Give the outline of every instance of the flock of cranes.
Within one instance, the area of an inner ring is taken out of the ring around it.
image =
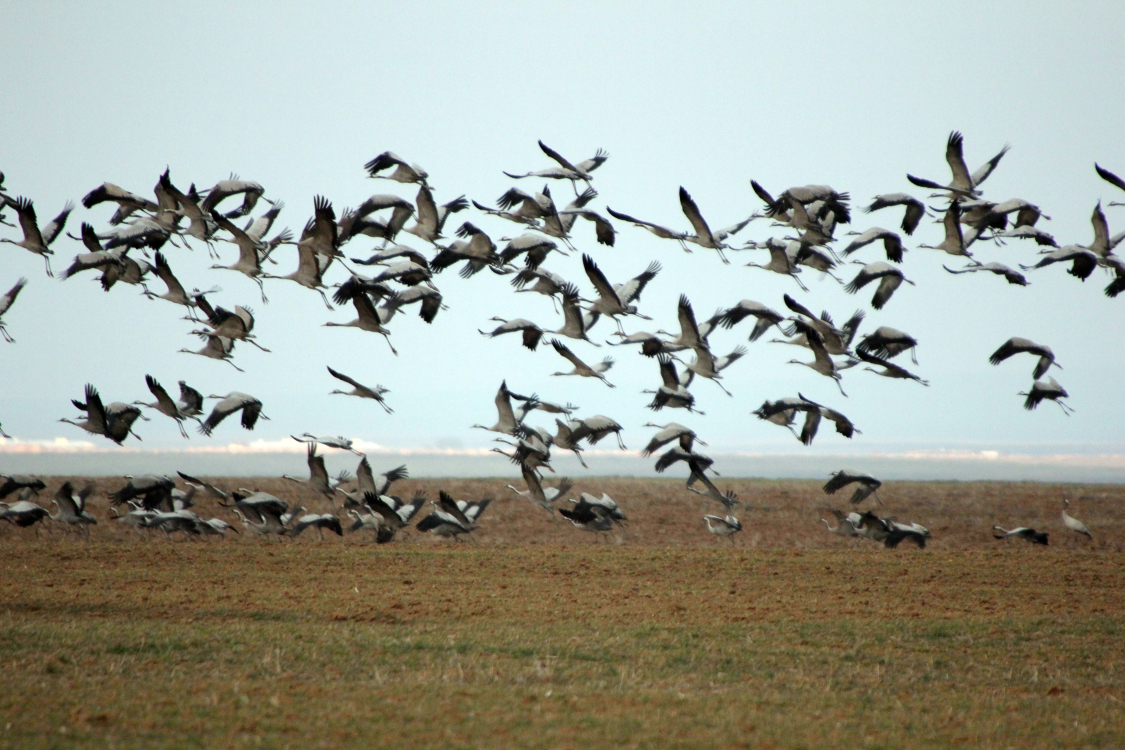
[[[484,271],[510,279],[514,292],[545,295],[563,317],[559,328],[522,318],[491,317],[492,330],[478,329],[488,339],[518,334],[524,348],[536,353],[544,339],[571,367],[552,374],[596,379],[609,388],[614,357],[592,358],[576,347],[633,346],[657,366],[650,410],[678,409],[703,416],[690,389],[699,377],[731,396],[723,374],[748,352],[745,344],[718,353],[710,337],[753,318],[748,344],[775,328],[785,337],[774,341],[806,349],[813,358],[789,360],[833,382],[844,399],[844,375],[857,365],[882,377],[929,385],[921,376],[891,360],[908,351],[917,366],[917,339],[888,325],[859,336],[867,314],[861,309],[841,324],[787,293],[778,309],[747,298],[700,320],[686,294],[676,303],[677,330],[627,331],[625,325],[654,319],[641,311],[642,295],[663,268],[655,259],[631,279],[613,283],[589,251],[581,253],[581,269],[591,289],[546,268],[584,245],[613,247],[627,224],[684,249],[711,249],[725,265],[733,252],[768,251],[768,262],[745,264],[790,278],[806,294],[812,294],[800,274],[811,269],[853,295],[873,286],[872,310],[884,311],[903,284],[915,285],[902,271],[908,242],[928,214],[939,215],[944,237],[938,245],[917,244],[965,260],[951,275],[984,271],[1025,287],[1027,276],[1003,264],[978,260],[978,250],[1020,238],[1044,249],[1023,272],[1061,263],[1083,281],[1100,267],[1113,276],[1104,293],[1112,298],[1125,289],[1125,264],[1113,253],[1125,232],[1112,236],[1100,202],[1092,212],[1093,243],[1060,246],[1037,222],[1048,218],[1039,207],[1021,198],[997,202],[984,198],[982,186],[1009,150],[1007,146],[974,172],[967,171],[961,133],[953,132],[946,145],[948,182],[905,175],[914,186],[936,191],[924,200],[904,192],[877,195],[863,213],[902,209],[901,233],[880,227],[847,232],[848,244],[837,252],[838,225],[852,224],[851,195],[826,185],[795,186],[775,196],[755,180],[750,185],[764,206],[722,229],[713,230],[700,206],[682,185],[677,196],[689,229],[677,229],[612,209],[596,210],[595,174],[610,158],[604,150],[575,163],[540,141],[552,167],[504,174],[514,180],[539,179],[542,189],[510,186],[491,207],[462,195],[439,204],[426,170],[387,151],[363,166],[368,176],[418,188],[413,200],[382,192],[339,212],[325,196],[315,196],[312,215],[299,234],[273,229],[286,204],[266,196],[263,185],[233,176],[205,190],[179,188],[166,168],[148,198],[107,182],[89,192],[80,203],[86,209],[114,203],[116,212],[102,231],[84,220],[75,239],[84,245],[61,278],[95,271],[106,293],[121,284],[139,286],[145,296],[182,307],[204,347],[180,351],[224,362],[241,372],[234,360],[236,343],[270,353],[254,336],[255,316],[249,305],[213,306],[219,287],[188,289],[171,270],[186,249],[202,244],[216,260],[219,241],[235,245],[239,259],[211,269],[237,272],[253,281],[264,304],[268,280],[290,280],[319,295],[326,308],[353,306],[356,319],[322,323],[381,335],[394,357],[391,322],[404,307],[415,304],[428,325],[447,307],[434,279],[456,265],[464,281]],[[566,504],[569,479],[547,488],[541,483],[555,449],[572,452],[585,467],[582,450],[613,434],[623,450],[622,425],[604,414],[578,418],[578,408],[512,392],[504,379],[495,399],[498,421],[485,429],[499,434],[497,451],[518,466],[525,488],[512,490],[584,531],[607,532],[627,519],[611,497],[584,494]],[[261,400],[238,390],[213,395],[209,415],[201,392],[180,380],[177,400],[150,374],[145,381],[154,401],[104,402],[92,383],[73,404],[83,416],[60,420],[122,445],[149,409],[173,420],[186,439],[185,422],[193,419],[206,437],[236,413],[247,431],[266,417]],[[350,493],[327,475],[316,444],[351,447],[347,440],[306,435],[310,478],[299,480],[328,503],[342,492],[353,528],[372,530],[377,541],[389,541],[421,508],[421,498],[406,502],[364,480]],[[643,456],[675,443],[656,460],[656,472],[684,464],[688,490],[723,506],[722,514],[702,517],[710,533],[729,538],[741,530],[735,494],[716,486],[714,460],[697,451],[698,434],[682,424],[648,425],[657,429]],[[306,514],[262,493],[237,493],[195,483],[228,503],[247,529],[275,536],[298,535],[308,527],[342,533],[341,519],[333,513]],[[826,405],[798,394],[764,402],[755,414],[810,445],[826,418],[845,439],[861,432],[838,404]],[[194,517],[168,477],[149,477],[161,492],[128,511],[139,527],[208,534],[234,528],[224,521]],[[49,277],[56,244],[75,208],[71,202],[49,223],[40,225],[32,200],[8,193],[0,173],[0,223],[11,209],[24,238],[0,240],[42,257]],[[1066,390],[1046,371],[1059,365],[1050,347],[1013,336],[991,356],[995,366],[1020,353],[1038,357],[1024,408],[1049,400],[1070,414]],[[834,533],[872,538],[893,547],[906,538],[923,547],[930,534],[923,526],[838,510]],[[471,533],[489,501],[455,501],[443,492],[417,528],[450,538]],[[329,392],[373,400],[389,415],[386,387],[363,383],[328,366],[328,375],[352,388]],[[447,240],[451,217],[474,209],[483,217],[520,225],[520,234],[495,240],[473,220],[462,220]],[[877,479],[840,471],[825,488],[827,493],[856,482],[855,504],[876,493]],[[61,519],[83,519],[85,496],[69,487],[55,498]],[[734,245],[735,237],[757,219],[792,234]],[[4,319],[28,281],[21,277],[0,300],[0,334],[14,342]],[[296,249],[296,271],[278,276],[264,270],[283,261],[289,247]],[[365,257],[349,257],[344,247],[365,237],[379,242]],[[590,333],[604,316],[617,330],[599,342]],[[569,183],[574,199],[557,203],[550,186]],[[1096,164],[1097,175],[1124,191],[1125,181]],[[844,260],[881,247],[886,260]],[[404,233],[432,247],[432,255],[402,242]],[[526,419],[551,414],[553,427],[533,426]],[[1018,528],[1004,534],[1038,539],[1037,532]],[[851,262],[862,266],[846,284],[843,278]],[[356,478],[373,478],[365,457]],[[329,275],[338,265],[348,275],[330,283]],[[24,513],[10,506],[3,517],[12,520]],[[348,263],[378,271],[363,275]]]
[[[323,542],[326,531],[341,537],[348,533],[371,534],[370,541],[381,545],[393,541],[400,530],[410,528],[442,538],[470,539],[492,498],[485,497],[479,501],[455,500],[443,489],[427,514],[415,521],[427,502],[425,492],[416,492],[409,500],[390,494],[393,484],[409,476],[404,465],[377,475],[362,452],[354,479],[345,471],[331,478],[317,449],[322,439],[309,435],[294,438],[308,443],[309,477],[281,477],[304,486],[331,504],[331,512],[309,512],[304,505],[287,503],[276,496],[258,489],[224,488],[179,471],[178,478],[153,475],[130,477],[127,483],[107,495],[111,503],[106,521],[133,529],[142,536],[159,531],[169,538],[206,538],[245,533],[268,540],[296,539],[311,528]],[[88,482],[78,490],[71,481],[63,481],[51,497],[55,512],[41,504],[40,495],[48,486],[41,478],[22,475],[0,476],[0,520],[37,531],[48,521],[90,538],[90,527],[99,523],[87,504],[96,489]],[[525,464],[522,473],[526,489],[506,485],[515,495],[554,516],[556,512],[578,529],[594,533],[597,540],[630,519],[613,498],[603,492],[600,497],[583,492],[571,497],[574,483],[564,476],[552,487],[544,487],[536,470]],[[906,540],[924,549],[932,533],[921,524],[880,517],[871,510],[846,512],[829,507],[837,525],[820,518],[829,533],[847,538],[867,539],[893,549]],[[848,469],[834,472],[822,489],[828,496],[855,485],[849,501],[852,509],[876,495],[883,482],[871,476]],[[724,515],[704,514],[705,528],[717,538],[730,540],[743,528],[738,518],[729,512]],[[1008,529],[992,526],[996,540],[1016,537],[1037,545],[1049,544],[1049,532],[1023,526]],[[1061,525],[1077,536],[1094,539],[1087,525],[1067,513],[1072,501],[1063,498]],[[199,498],[210,497],[231,516],[203,518],[194,509]],[[667,427],[652,439],[648,454],[686,434]],[[692,460],[691,451],[678,446],[661,457],[665,464]],[[737,504],[732,492],[723,499],[731,506]],[[333,446],[349,450],[346,444]]]

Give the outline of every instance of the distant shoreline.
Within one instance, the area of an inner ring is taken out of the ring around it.
[[[1050,455],[962,453],[903,454],[899,455],[871,454],[748,455],[711,453],[723,478],[822,479],[840,468],[857,469],[891,481],[980,481],[1125,484],[1125,455]],[[214,477],[265,477],[306,472],[304,452],[196,452],[144,450],[115,452],[88,451],[70,452],[0,452],[0,472],[52,476],[115,476],[146,473],[173,474],[177,471]],[[377,471],[405,464],[413,478],[519,478],[519,469],[502,456],[459,452],[376,452],[367,455]],[[558,474],[574,477],[614,477],[683,479],[675,469],[660,475],[653,470],[654,459],[624,452],[586,452],[587,470],[570,455],[557,455],[551,463]],[[325,451],[328,470],[334,475],[344,470],[354,474],[358,458],[353,454],[340,451]]]

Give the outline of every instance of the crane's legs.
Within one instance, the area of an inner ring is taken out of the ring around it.
[[[723,390],[723,392],[732,397],[734,395],[728,390],[716,379],[712,378],[711,380]]]

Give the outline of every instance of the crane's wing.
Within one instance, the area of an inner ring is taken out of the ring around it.
[[[953,131],[950,135],[947,142],[946,159],[953,175],[951,185],[964,186],[968,189],[972,189],[973,183],[963,158],[963,135],[957,131]]]
[[[661,354],[658,359],[662,381],[665,387],[672,390],[677,390],[680,384],[679,379],[674,363],[670,357],[665,354]]]
[[[541,504],[547,503],[540,480],[535,471],[525,464],[521,465],[522,474],[532,499]]]
[[[466,528],[470,527],[472,524],[465,514],[451,496],[443,491],[439,491],[439,501],[438,506],[442,511],[451,516],[460,524]]]
[[[567,347],[556,339],[552,339],[552,345],[556,352],[568,360],[578,368],[588,368],[588,366]]]
[[[154,377],[150,375],[146,375],[146,383],[150,391],[156,398],[162,409],[166,409],[174,413],[178,412],[178,408],[166,391]]]
[[[639,299],[648,283],[654,279],[662,269],[661,264],[657,261],[652,261],[645,271],[619,287],[617,291],[618,298],[623,302],[627,304]]]
[[[681,329],[682,341],[685,345],[693,348],[700,345],[701,339],[692,307],[690,302],[686,296],[682,294],[679,301],[677,314]]]
[[[1010,145],[1005,145],[999,153],[976,170],[972,175],[973,186],[976,187],[983,183],[994,170],[1000,161],[1010,148]]]
[[[817,319],[815,315],[807,308],[802,305],[789,295],[785,293],[783,300],[785,304],[790,310],[813,320]]]
[[[341,373],[334,370],[330,367],[327,367],[329,373],[335,378],[351,385],[357,388],[365,388],[359,382]]]
[[[639,226],[649,228],[673,238],[683,236],[683,233],[675,231],[654,223],[638,219],[629,215],[614,210],[607,206],[606,209],[609,214],[615,218]]]
[[[538,140],[538,145],[545,154],[554,160],[565,169],[578,173],[578,169],[560,154],[556,151],[544,144],[542,140]]]
[[[832,477],[823,487],[823,491],[827,494],[833,494],[844,487],[858,480],[858,478],[848,474],[844,471],[838,471]]]
[[[583,254],[583,267],[590,281],[594,285],[600,296],[610,301],[614,301],[621,305],[621,301],[616,292],[604,274],[596,264],[591,256]]]
[[[186,296],[186,292],[181,284],[173,274],[162,252],[155,253],[155,272],[167,286],[170,293]]]
[[[1125,190],[1125,180],[1113,173],[1101,167],[1095,162],[1095,168],[1097,173],[1102,179],[1119,188],[1120,189]]]
[[[712,233],[694,201],[688,192],[681,186],[679,190],[679,196],[682,210],[695,230],[696,236],[702,239],[712,239]]]

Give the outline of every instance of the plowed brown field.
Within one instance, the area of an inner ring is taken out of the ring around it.
[[[584,747],[895,747],[1125,747],[1125,506],[1122,487],[983,483],[887,483],[882,514],[924,524],[934,535],[929,547],[890,549],[827,534],[817,519],[821,507],[846,505],[846,497],[826,498],[812,482],[719,480],[739,493],[744,530],[733,545],[707,535],[700,516],[720,509],[670,481],[584,480],[576,489],[612,495],[631,519],[625,530],[601,542],[517,498],[498,480],[428,480],[397,483],[397,494],[445,489],[459,499],[497,498],[483,517],[477,545],[420,537],[376,547],[353,536],[274,543],[248,537],[182,542],[141,536],[106,519],[104,495],[93,503],[100,521],[87,543],[74,533],[0,529],[0,747]],[[991,524],[1032,526],[1052,533],[1050,548],[990,538]],[[276,480],[233,480],[223,485],[257,487],[290,501],[312,498],[301,486]],[[1058,521],[1062,496],[1093,532],[1094,542],[1073,537]],[[196,511],[228,517],[208,499]],[[101,488],[116,489],[122,480],[99,480]]]

